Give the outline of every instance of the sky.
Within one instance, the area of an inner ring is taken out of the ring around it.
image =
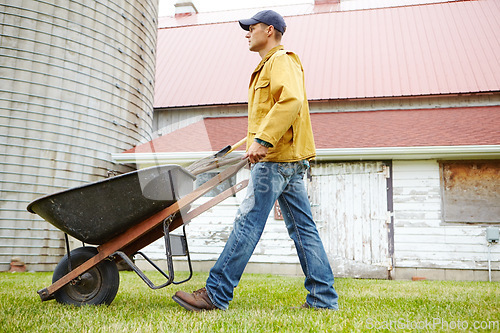
[[[207,12],[229,10],[251,8],[267,7],[272,6],[312,3],[315,1],[313,0],[192,0],[195,6],[199,12]],[[178,0],[159,0],[159,16],[173,16],[175,13],[174,5]]]

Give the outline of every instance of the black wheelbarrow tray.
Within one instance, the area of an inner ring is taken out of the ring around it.
[[[170,231],[185,225],[194,218],[247,186],[247,179],[226,190],[210,200],[194,209],[190,210],[192,203],[224,181],[237,173],[248,162],[244,160],[229,167],[193,191],[195,176],[178,165],[163,165],[135,171],[42,197],[30,203],[27,208],[30,212],[38,214],[47,221],[65,232],[67,253],[55,268],[51,286],[37,292],[43,301],[55,298],[60,303],[79,305],[94,304],[110,304],[116,296],[119,284],[119,275],[116,263],[122,261],[128,264],[151,289],[158,289],[173,284],[185,282],[191,278],[192,271],[186,239],[185,228],[183,235],[170,235]],[[168,273],[164,272],[139,250],[141,249],[164,236]],[[167,279],[164,284],[157,286],[137,267],[131,258],[138,253]],[[190,276],[181,282],[174,281],[173,255],[184,255],[188,257]],[[70,251],[67,235],[98,247],[84,246]]]

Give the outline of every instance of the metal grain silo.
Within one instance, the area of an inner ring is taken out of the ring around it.
[[[91,0],[57,1],[7,0],[0,3],[0,270],[8,270],[11,257],[19,257],[30,270],[51,270],[64,253],[63,234],[39,217],[26,212],[27,203],[39,196],[106,177],[110,174],[130,170],[112,163],[110,155],[130,148],[139,142],[151,140],[153,109],[153,92],[157,28],[157,0],[123,1]]]

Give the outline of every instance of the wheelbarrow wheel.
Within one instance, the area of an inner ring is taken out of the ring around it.
[[[119,271],[114,261],[108,260],[104,260],[57,291],[54,295],[57,302],[67,304],[79,306],[84,305],[91,305],[110,304],[114,299],[117,293],[119,286]],[[99,253],[95,247],[81,247],[70,252],[71,264],[72,270]],[[68,267],[68,255],[65,255],[55,268],[52,281],[54,283],[69,272]]]

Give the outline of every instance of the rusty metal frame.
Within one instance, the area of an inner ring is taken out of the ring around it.
[[[42,301],[51,299],[53,294],[78,277],[104,260],[121,250],[126,254],[132,254],[159,238],[163,235],[163,221],[170,216],[188,209],[192,203],[216,186],[234,175],[241,169],[249,163],[246,159],[238,163],[229,167],[205,183],[170,206],[125,231],[111,240],[97,247],[98,253],[93,257],[71,271],[48,287],[37,291]],[[188,222],[193,218],[219,203],[234,193],[233,191],[243,189],[248,183],[244,181],[225,191],[204,204],[186,214],[178,214],[178,217],[170,223],[169,230],[171,231]],[[157,236],[160,230],[160,237]]]
[[[143,253],[139,251],[135,253],[143,257],[147,262],[167,279],[167,281],[160,285],[155,285],[140,268],[135,265],[128,255],[121,251],[116,251],[113,256],[117,255],[128,264],[131,269],[152,289],[160,289],[171,284],[180,284],[189,281],[193,274],[189,252],[188,249],[186,255],[187,255],[190,273],[188,278],[181,281],[174,281],[175,276],[172,257],[173,257],[170,241],[169,226],[175,220],[173,215],[164,220],[163,225],[163,236],[165,239],[165,245],[167,261],[167,274]],[[186,224],[190,222],[194,218],[236,193],[245,188],[248,184],[248,180],[244,180],[230,188],[220,193],[220,194],[183,216],[184,237],[186,237],[185,228]]]

